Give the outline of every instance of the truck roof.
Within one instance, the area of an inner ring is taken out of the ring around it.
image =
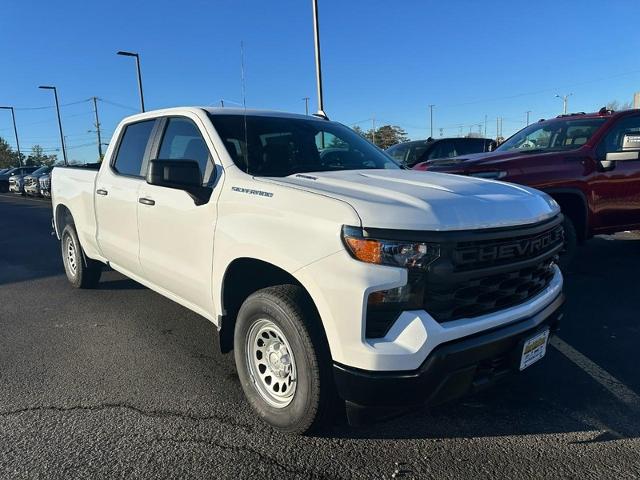
[[[135,118],[152,118],[156,116],[177,114],[186,110],[203,110],[212,115],[234,115],[265,116],[287,118],[294,118],[310,120],[323,120],[316,116],[292,113],[273,110],[252,109],[203,106],[183,106],[181,107],[174,107],[152,110],[148,110],[144,112],[132,115],[127,117],[128,119]]]
[[[551,121],[561,119],[571,119],[594,118],[612,118],[637,113],[640,109],[632,109],[616,111],[607,109],[608,108],[604,107],[596,112],[576,112],[567,114],[559,115],[555,117],[547,119],[542,119],[539,121]]]

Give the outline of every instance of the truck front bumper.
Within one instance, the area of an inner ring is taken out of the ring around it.
[[[346,401],[361,406],[396,407],[427,404],[433,406],[482,389],[509,375],[518,371],[524,340],[547,328],[553,333],[557,330],[562,314],[564,295],[561,293],[541,311],[525,319],[487,331],[441,344],[434,349],[418,369],[411,371],[367,371],[334,363],[334,377],[338,393]]]

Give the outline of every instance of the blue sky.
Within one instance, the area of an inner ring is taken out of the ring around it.
[[[488,121],[488,135],[495,136],[496,116],[502,116],[506,136],[524,126],[525,112],[530,109],[532,120],[559,114],[562,106],[555,93],[573,93],[568,105],[571,111],[593,111],[611,100],[630,101],[634,91],[640,91],[639,38],[637,31],[634,1],[444,1],[319,0],[325,89],[325,109],[332,119],[368,128],[374,115],[378,124],[393,123],[404,127],[412,138],[424,138],[428,132],[428,104],[435,104],[434,117],[435,134],[457,135]],[[57,85],[62,105],[62,116],[70,158],[82,161],[95,161],[96,148],[91,103],[81,101],[96,96],[105,100],[98,105],[105,137],[109,138],[119,119],[139,109],[134,60],[114,54],[121,49],[140,52],[147,109],[171,106],[241,102],[240,67],[240,42],[244,41],[247,100],[248,107],[304,112],[304,96],[311,96],[311,107],[315,110],[315,84],[310,0],[109,1],[93,2],[79,1],[5,0],[0,18],[0,105],[15,105],[22,150],[36,143],[48,149],[60,148],[54,109],[48,107],[54,103],[51,92],[36,89],[41,84]],[[0,134],[13,144],[10,113],[0,111]]]

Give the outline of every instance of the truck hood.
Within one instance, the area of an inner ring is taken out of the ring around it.
[[[521,158],[557,156],[559,152],[557,150],[548,152],[529,152],[525,151],[519,152],[515,151],[507,152],[498,152],[500,151],[471,154],[458,157],[442,159],[438,159],[421,163],[415,166],[419,170],[423,170],[427,169],[436,171],[459,172],[471,167],[481,166],[490,168],[493,167],[499,168],[504,163]],[[560,152],[565,155],[569,152]]]
[[[406,170],[353,170],[349,171],[298,174],[282,178],[263,178],[264,181],[299,188],[346,202],[352,206],[359,216],[364,227],[415,230],[444,231],[502,227],[535,223],[559,214],[558,205],[547,195],[527,187],[489,180],[447,174]]]

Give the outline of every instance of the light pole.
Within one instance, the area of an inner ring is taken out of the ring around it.
[[[319,27],[318,10],[317,0],[312,0],[314,31],[315,60],[316,64],[316,81],[317,85],[318,107],[317,115],[328,118],[324,110],[323,96],[322,79],[321,64],[320,41]]]
[[[59,107],[59,103],[58,99],[57,90],[55,86],[39,86],[40,89],[53,90],[54,94],[55,101],[59,128],[61,142],[64,162],[65,166],[69,165],[68,164],[66,149],[61,120]]]
[[[562,95],[556,94],[555,97],[558,98],[562,99],[563,103],[563,114],[566,115],[567,113],[568,102],[568,98],[574,94],[572,93],[568,93],[570,94]]]
[[[430,114],[430,138],[433,138],[433,107],[436,105],[432,104],[429,104]]]
[[[97,102],[97,97],[93,96],[93,100],[95,119],[95,124],[98,144],[99,162],[101,162],[103,158],[102,148],[101,133],[100,124],[98,115]]]
[[[310,97],[303,97],[302,100],[304,100],[305,104],[305,114],[308,115],[309,115],[309,101]]]
[[[139,90],[141,109],[142,112],[145,112],[145,109],[143,91],[142,80],[140,64],[140,58],[138,53],[125,51],[118,51],[117,54],[123,56],[135,57],[136,60],[137,74]]]
[[[3,109],[10,110],[12,115],[13,125],[16,143],[16,147],[18,155],[18,165],[20,166],[22,162],[21,161],[21,154],[20,150],[17,130],[15,116],[14,107],[10,106],[0,106],[0,109]]]
[[[530,115],[531,111],[530,110],[525,112],[526,114],[526,126],[528,126],[530,122]]]

